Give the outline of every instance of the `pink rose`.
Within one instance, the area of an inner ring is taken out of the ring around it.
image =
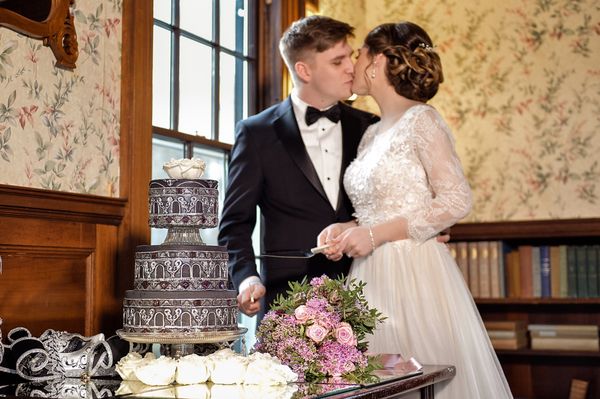
[[[307,307],[304,305],[300,305],[295,309],[294,314],[296,319],[302,323],[305,323],[310,317],[309,311]]]
[[[345,363],[343,367],[344,372],[347,373],[354,371],[356,369],[355,364],[349,361]]]
[[[318,324],[311,324],[306,330],[306,335],[316,343],[318,343],[322,342],[329,332],[329,330]]]
[[[335,331],[335,335],[336,339],[340,344],[347,345],[351,345],[353,346],[357,344],[356,338],[355,337],[351,326],[347,322],[343,322],[338,325]]]

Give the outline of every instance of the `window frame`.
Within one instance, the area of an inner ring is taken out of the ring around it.
[[[232,144],[224,142],[219,140],[219,126],[220,82],[221,77],[220,60],[222,52],[246,63],[248,69],[247,78],[236,90],[244,91],[244,85],[248,86],[247,109],[248,115],[256,114],[258,86],[258,54],[257,49],[259,0],[247,0],[247,14],[246,19],[249,25],[247,36],[247,55],[242,51],[232,50],[220,44],[220,0],[212,0],[213,5],[212,26],[212,41],[180,28],[180,11],[179,0],[171,0],[171,24],[153,17],[153,29],[157,26],[168,31],[171,35],[171,42],[170,65],[171,66],[169,124],[169,128],[152,125],[152,137],[163,139],[171,139],[181,142],[184,147],[183,157],[192,158],[194,145],[223,150],[227,161]],[[180,42],[182,37],[206,46],[210,48],[212,53],[211,104],[212,104],[211,131],[192,134],[179,131],[180,84],[179,80],[180,66]],[[243,119],[243,115],[238,115],[243,109],[243,96],[236,96],[235,101],[239,102],[235,109],[237,120]]]

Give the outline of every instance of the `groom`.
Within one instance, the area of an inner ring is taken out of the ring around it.
[[[229,169],[229,181],[220,225],[219,244],[228,246],[230,275],[238,293],[238,303],[241,311],[250,316],[258,314],[261,318],[278,294],[284,294],[288,288],[288,282],[327,274],[332,277],[348,274],[351,258],[345,258],[339,262],[328,261],[322,254],[308,259],[294,259],[268,258],[262,260],[261,276],[257,271],[251,236],[256,223],[256,206],[261,209],[264,224],[262,249],[264,253],[278,254],[308,250],[316,244],[316,237],[323,228],[332,223],[349,221],[354,210],[342,186],[343,172],[356,155],[358,144],[366,128],[377,120],[376,116],[350,107],[340,102],[350,97],[353,78],[352,50],[346,40],[353,35],[353,28],[348,24],[323,16],[310,16],[294,22],[280,39],[280,51],[294,82],[292,94],[282,102],[237,124]]]

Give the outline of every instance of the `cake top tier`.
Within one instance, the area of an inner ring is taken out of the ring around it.
[[[186,227],[205,228],[212,228],[218,225],[218,184],[217,180],[199,179],[159,179],[150,181],[149,192],[149,202],[150,226],[158,228]]]

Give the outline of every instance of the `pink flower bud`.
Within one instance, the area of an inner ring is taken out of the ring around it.
[[[335,336],[337,341],[341,344],[354,346],[357,343],[351,326],[347,322],[343,322],[338,325],[335,331]]]
[[[316,343],[319,343],[323,341],[329,332],[327,329],[322,326],[318,324],[311,324],[306,330],[306,335]]]

